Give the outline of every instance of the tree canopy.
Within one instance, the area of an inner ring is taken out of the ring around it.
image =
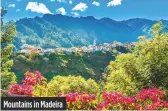
[[[108,74],[107,81],[105,84],[105,89],[106,87],[108,91],[120,91],[128,95],[132,93],[136,93],[136,91],[142,89],[142,88],[153,87],[158,87],[164,89],[168,89],[168,33],[162,31],[163,27],[161,22],[156,23],[158,24],[153,25],[153,26],[150,31],[152,38],[148,39],[146,39],[146,37],[141,36],[140,38],[139,36],[139,41],[136,46],[133,52],[134,53],[126,54],[122,54],[116,57],[116,60],[111,62],[110,63],[107,68],[108,70]]]
[[[8,88],[10,84],[12,84],[16,82],[16,77],[14,73],[12,72],[10,72],[10,70],[13,64],[13,60],[11,58],[12,54],[12,50],[14,47],[13,43],[12,45],[13,40],[16,35],[16,29],[14,25],[13,24],[9,24],[3,25],[2,23],[1,27],[2,31],[1,29],[1,86],[2,84],[1,88],[3,89],[7,89]],[[1,14],[2,18],[6,13],[6,10],[2,10],[5,8],[1,8]]]

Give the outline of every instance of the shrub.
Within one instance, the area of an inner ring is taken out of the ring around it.
[[[122,94],[118,92],[110,93],[108,93],[104,91],[102,94],[103,100],[102,102],[98,104],[97,109],[100,110],[106,109],[111,110],[157,110],[168,109],[168,102],[163,100],[164,96],[165,98],[165,93],[162,91],[156,88],[151,88],[147,89],[143,89],[135,96],[125,96]]]
[[[12,94],[25,95],[32,96],[32,86],[30,85],[17,84],[13,84],[12,86],[11,84],[10,91],[11,95]]]
[[[27,72],[25,74],[25,79],[22,80],[23,84],[15,84],[11,85],[10,89],[9,90],[10,93],[13,94],[24,95],[33,96],[32,94],[33,90],[33,86],[35,86],[39,84],[43,78],[43,76],[41,76],[41,73],[37,71],[33,72],[35,73]]]
[[[40,72],[36,71],[34,72],[36,73],[26,72],[25,74],[25,78],[26,79],[22,80],[23,84],[35,86],[36,85],[39,83],[41,82],[39,81],[41,81],[43,77]]]
[[[55,96],[59,94],[60,93],[64,93],[66,94],[72,92],[78,92],[80,93],[85,92],[89,94],[95,94],[99,92],[100,90],[98,84],[93,80],[92,79],[86,80],[80,76],[65,76],[67,77],[61,76],[55,76],[48,84],[50,95],[51,96]]]
[[[96,95],[92,94],[88,94],[84,93],[80,94],[77,92],[75,93],[70,93],[63,95],[65,94],[60,93],[59,96],[60,97],[66,97],[67,107],[67,109],[72,110],[81,110],[79,109],[86,110],[95,110],[96,108],[97,103],[96,100]]]

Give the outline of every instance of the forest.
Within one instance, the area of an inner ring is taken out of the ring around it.
[[[162,22],[159,22],[153,25],[149,31],[151,38],[143,36],[138,37],[139,40],[134,48],[126,53],[115,56],[109,52],[98,52],[94,54],[79,53],[68,55],[58,52],[53,53],[49,55],[39,55],[33,52],[28,55],[20,54],[16,54],[12,51],[14,47],[13,42],[17,32],[15,24],[10,23],[4,24],[1,22],[1,70],[1,96],[10,96],[47,97],[66,97],[67,109],[74,110],[144,110],[168,110],[168,40],[168,32],[164,30]],[[6,10],[2,8],[2,17],[6,14]],[[15,73],[18,69],[20,73]],[[52,69],[53,71],[56,74],[52,74]],[[46,63],[46,56],[48,61]],[[48,75],[47,72],[51,72]],[[17,69],[17,67],[21,68]]]

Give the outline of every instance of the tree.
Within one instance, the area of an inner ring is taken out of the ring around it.
[[[105,89],[106,87],[108,91],[119,91],[128,95],[133,94],[138,90],[149,87],[155,87],[164,89],[168,89],[168,32],[163,32],[162,29],[162,23],[160,22],[154,25],[153,26],[150,31],[153,38],[147,39],[143,36],[139,37],[139,41],[136,46],[132,54],[122,54],[116,57],[116,60],[111,62],[107,68],[105,75],[109,75],[106,82],[105,83]]]
[[[1,88],[4,89],[8,89],[9,85],[10,85],[16,82],[16,77],[14,73],[12,72],[10,72],[10,70],[13,64],[13,60],[11,60],[12,50],[14,46],[12,43],[14,38],[16,35],[16,29],[14,25],[8,24],[4,26],[2,23],[1,27],[2,31],[1,32]],[[5,8],[1,8],[1,15],[2,17],[6,14],[6,10],[3,9]]]
[[[141,75],[141,80],[143,84],[143,87],[158,87],[167,89],[168,87],[168,33],[162,31],[163,27],[161,22],[156,23],[158,24],[153,25],[153,26],[150,31],[152,35],[152,38],[150,39],[143,39],[143,41],[140,41],[137,45],[140,49],[137,54],[138,56],[136,66],[137,64],[137,69],[138,71]]]
[[[136,57],[132,54],[122,54],[118,56],[117,56],[116,60],[111,62],[110,63],[107,68],[108,72],[108,74],[106,71],[105,75],[109,75],[108,76],[104,87],[107,91],[111,92],[115,92],[116,91],[121,92],[126,95],[129,95],[136,94],[136,93],[138,90],[138,81],[137,83],[138,76],[135,64],[136,60]]]

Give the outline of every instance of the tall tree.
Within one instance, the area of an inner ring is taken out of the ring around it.
[[[0,32],[1,36],[1,88],[4,89],[8,89],[10,84],[16,83],[16,77],[14,73],[9,71],[11,70],[11,68],[13,64],[13,60],[11,58],[12,54],[12,50],[14,47],[13,43],[12,45],[13,40],[16,35],[16,30],[15,25],[11,24],[7,24],[5,25],[1,23],[1,34]],[[5,15],[7,11],[3,8],[1,8],[1,21],[2,19]]]
[[[153,25],[153,26],[151,29],[151,33],[153,37],[150,39],[145,39],[137,44],[140,46],[140,50],[141,49],[138,54],[139,55],[137,59],[137,68],[138,72],[142,75],[142,82],[144,83],[143,86],[146,87],[158,87],[167,89],[168,87],[168,32],[163,32],[163,26],[161,22],[156,23],[158,24]]]
[[[163,23],[159,22],[157,24],[153,25],[153,26],[150,31],[152,35],[153,36],[149,39],[145,39],[147,38],[142,36],[139,38],[139,41],[136,46],[134,51],[130,54],[122,54],[116,57],[116,60],[111,62],[107,68],[108,71],[105,72],[106,75],[109,75],[106,80],[105,87],[109,92],[114,91],[119,91],[125,94],[130,95],[134,94],[139,90],[143,88],[151,87],[155,87],[164,89],[168,89],[168,32],[163,32],[162,28],[163,28],[162,24]]]

